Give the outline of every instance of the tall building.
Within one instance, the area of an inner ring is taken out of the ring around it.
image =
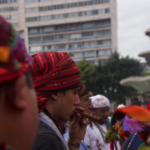
[[[116,0],[0,0],[0,12],[4,17],[10,21],[19,32],[24,40],[30,54],[49,50],[60,51],[60,52],[64,51],[70,54],[71,57],[77,62],[85,58],[89,63],[96,64],[98,59],[104,60],[108,59],[108,58],[112,52],[117,51],[117,17]]]

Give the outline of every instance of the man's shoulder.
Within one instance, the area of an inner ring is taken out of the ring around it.
[[[51,148],[53,149],[60,150],[58,149],[63,149],[62,146],[62,144],[60,140],[56,134],[50,130],[45,127],[40,127],[38,131],[37,137],[35,143],[33,147],[33,150],[47,150]]]

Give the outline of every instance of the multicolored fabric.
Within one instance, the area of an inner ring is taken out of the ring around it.
[[[85,86],[81,81],[80,83],[80,88],[79,93],[79,97],[81,97],[87,94],[88,94],[87,88]]]
[[[150,150],[150,111],[147,110],[142,107],[137,106],[135,105],[131,105],[133,106],[129,106],[122,108],[120,108],[115,111],[113,116],[114,122],[114,124],[116,120],[122,120],[122,127],[121,127],[124,132],[128,132],[133,135],[134,133],[138,133],[139,137],[144,141],[146,146],[139,146],[143,148],[149,148]]]
[[[121,108],[115,110],[113,117],[115,120],[120,120],[126,116],[124,115],[128,115],[130,118],[135,119],[142,122],[147,123],[149,123],[150,121],[150,112],[144,108],[139,106],[133,105],[129,106],[128,106]]]
[[[146,108],[149,112],[150,110],[150,102],[147,104],[147,108]]]
[[[110,104],[109,99],[102,95],[98,95],[90,97],[92,100],[93,108],[97,108],[110,107]]]
[[[45,108],[46,102],[46,101],[51,95],[54,91],[60,91],[69,89],[79,87],[80,83],[80,71],[76,63],[70,58],[69,54],[63,52],[45,51],[47,52],[43,52],[32,55],[33,64],[30,68],[31,73],[33,78],[33,83],[37,96],[39,107],[39,111],[41,111]]]
[[[0,84],[4,83],[4,82],[13,80],[25,73],[28,69],[29,68],[29,64],[31,64],[31,59],[27,53],[25,46],[22,40],[19,35],[15,30],[13,26],[5,19],[1,16],[0,17]]]

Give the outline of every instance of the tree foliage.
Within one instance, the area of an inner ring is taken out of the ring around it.
[[[98,65],[92,65],[84,60],[79,62],[78,65],[80,69],[81,73],[81,79],[83,83],[87,86],[91,88],[92,92],[95,94],[102,94],[107,96],[110,100],[114,100],[118,102],[119,103],[124,103],[126,97],[131,97],[136,95],[137,93],[137,91],[131,87],[125,87],[121,85],[120,86],[120,81],[125,78],[133,76],[139,76],[143,72],[143,68],[139,61],[135,59],[128,57],[130,56],[124,57],[120,57],[120,55],[116,52],[110,56],[110,57],[103,65],[101,61],[99,61]]]

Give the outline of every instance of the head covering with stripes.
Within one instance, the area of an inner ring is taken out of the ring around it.
[[[42,111],[44,108],[45,107],[47,98],[49,98],[54,91],[60,91],[78,87],[80,86],[80,71],[76,63],[70,58],[69,54],[63,52],[45,51],[47,52],[43,52],[32,55],[33,64],[30,68],[33,79],[33,84],[36,91],[39,107],[39,111]]]
[[[13,80],[19,77],[26,72],[29,68],[29,64],[31,64],[31,59],[29,55],[27,53],[24,43],[17,32],[15,30],[13,26],[4,18],[0,15],[0,85],[3,87],[11,83],[10,81],[15,81]],[[6,83],[7,81],[7,84]]]
[[[79,97],[81,97],[89,93],[88,92],[88,91],[84,84],[81,82],[80,83],[80,88],[79,93]]]

